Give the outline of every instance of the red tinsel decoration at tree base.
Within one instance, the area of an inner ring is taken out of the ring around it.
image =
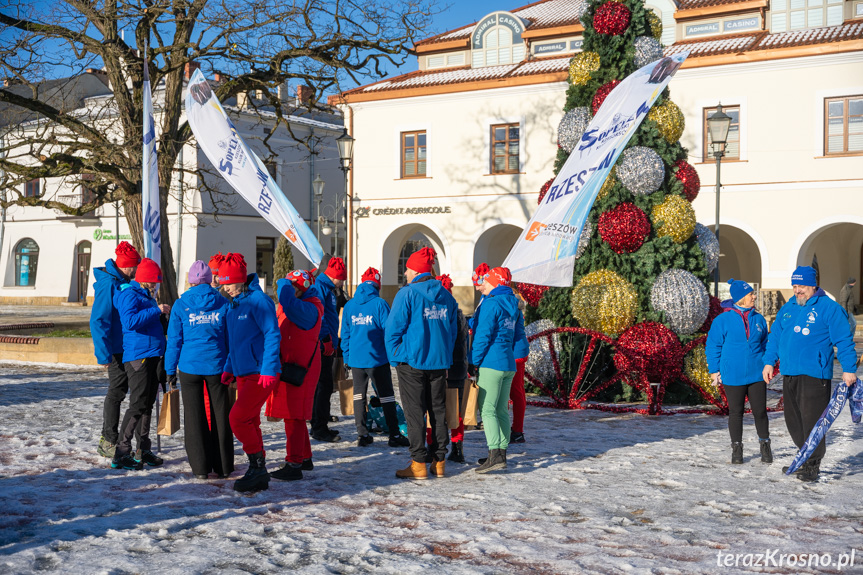
[[[617,348],[614,358],[615,365],[620,372],[634,372],[644,374],[650,383],[666,382],[680,376],[682,367],[683,349],[676,335],[665,325],[655,322],[646,322],[637,324],[623,332],[617,341]]]
[[[543,286],[534,284],[514,282],[512,285],[515,287],[529,305],[537,308],[545,292],[549,289],[548,286]]]
[[[602,214],[599,219],[598,227],[601,238],[617,253],[632,253],[640,248],[651,229],[650,221],[644,212],[633,204],[627,202],[618,205],[613,209]]]
[[[608,95],[620,82],[619,80],[612,80],[599,88],[594,97],[592,103],[592,110],[595,115],[597,112]]]
[[[601,34],[614,35],[618,35],[624,32],[630,24],[631,12],[624,4],[612,0],[603,4],[596,9],[593,20],[594,29]]]
[[[675,177],[683,183],[685,196],[691,203],[697,196],[700,189],[700,179],[696,170],[685,160],[681,159],[672,166],[677,169],[674,172]]]
[[[712,322],[723,310],[719,299],[711,295],[709,298],[709,312],[707,318],[699,331],[703,333],[707,333],[712,325]]]
[[[537,202],[538,206],[541,203],[549,189],[554,180],[554,177],[545,183],[541,188]]]

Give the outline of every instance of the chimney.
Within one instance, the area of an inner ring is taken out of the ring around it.
[[[298,85],[296,93],[296,105],[304,105],[308,104],[309,100],[315,95],[315,90],[313,87],[306,85]]]
[[[200,62],[191,61],[186,63],[184,69],[184,76],[186,80],[189,80],[194,72],[196,70],[200,69]]]
[[[106,71],[102,69],[88,68],[84,71],[89,74],[100,75],[104,76],[107,75]]]
[[[279,100],[283,103],[287,103],[289,99],[289,86],[285,83],[280,83],[277,88],[277,92]]]
[[[248,107],[249,103],[249,94],[246,92],[239,92],[236,96],[236,104],[238,108],[243,109]]]
[[[218,83],[222,81],[222,74],[219,72],[214,72],[213,75],[213,79],[214,83]]]

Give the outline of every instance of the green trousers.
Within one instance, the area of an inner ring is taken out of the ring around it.
[[[489,450],[496,449],[507,450],[511,429],[508,408],[511,385],[515,372],[510,370],[506,372],[480,367],[477,384],[479,388],[478,400],[486,438]]]

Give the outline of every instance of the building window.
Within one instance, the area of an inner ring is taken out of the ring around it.
[[[25,197],[38,197],[41,195],[40,190],[40,181],[38,178],[26,182],[25,187]]]
[[[398,263],[398,285],[402,285],[405,281],[405,274],[407,261],[413,253],[425,247],[432,247],[430,242],[426,236],[421,233],[416,233],[409,239],[404,244],[400,253]]]
[[[863,153],[863,95],[825,99],[825,155],[836,154],[856,154]]]
[[[730,106],[728,107],[723,107],[723,112],[732,118],[728,134],[723,160],[740,160],[740,110],[739,106]],[[703,161],[707,162],[714,159],[714,152],[708,128],[707,118],[715,112],[717,108],[713,107],[703,109]]]
[[[491,126],[491,173],[496,174],[519,173],[519,165],[520,124],[501,124]]]
[[[35,286],[37,270],[39,250],[38,244],[33,240],[29,238],[25,238],[17,243],[14,250],[15,258],[15,286]]]
[[[415,132],[403,132],[401,135],[401,149],[402,167],[401,174],[402,178],[426,177],[426,160],[427,154],[426,141],[427,139],[425,131],[417,131]]]
[[[256,240],[256,272],[259,278],[263,279],[265,285],[271,285],[275,284],[273,276],[275,247],[276,239],[267,237],[258,237]]]
[[[96,177],[92,174],[85,174],[81,177],[83,181],[81,191],[80,207],[96,200],[98,196],[97,190],[93,183]]]
[[[774,33],[810,28],[840,25],[844,20],[844,0],[771,0],[770,31]]]
[[[525,48],[523,42],[513,43],[513,31],[503,26],[497,26],[484,34],[481,49],[473,49],[472,54],[472,64],[473,68],[489,66],[503,65],[521,62],[525,55]]]
[[[269,161],[265,162],[265,166],[269,174],[274,182],[278,182],[278,163],[275,161]]]

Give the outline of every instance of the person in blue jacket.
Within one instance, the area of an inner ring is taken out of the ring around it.
[[[843,371],[842,378],[849,387],[856,382],[857,358],[853,340],[848,329],[847,312],[818,287],[815,270],[808,266],[799,266],[793,273],[791,281],[795,297],[783,305],[772,325],[764,356],[763,379],[768,383],[773,376],[775,362],[779,359],[783,382],[784,414],[787,428],[797,448],[802,447],[830,400],[835,345]],[[798,478],[804,481],[817,481],[820,471],[820,463],[827,450],[823,439],[797,473]]]
[[[171,386],[179,377],[184,415],[184,445],[192,472],[198,479],[206,479],[212,470],[221,478],[227,477],[234,469],[234,442],[229,420],[230,406],[229,389],[220,382],[227,355],[227,324],[228,300],[211,286],[212,272],[205,262],[198,260],[193,263],[188,272],[188,281],[191,286],[173,305],[168,330],[168,338],[165,356],[165,368]]]
[[[385,324],[385,345],[390,364],[396,367],[402,404],[407,422],[411,459],[410,466],[396,472],[398,478],[427,479],[429,472],[425,464],[427,456],[432,455],[431,473],[438,477],[444,477],[448,438],[445,406],[446,390],[446,373],[451,365],[458,328],[455,299],[432,274],[436,254],[433,249],[425,247],[411,255],[407,260],[405,275],[408,284],[400,289],[394,300],[392,310]],[[426,412],[434,432],[433,443],[426,448]]]
[[[342,314],[340,345],[346,368],[350,367],[353,381],[355,423],[358,436],[358,446],[369,446],[374,442],[366,426],[368,381],[372,380],[378,395],[390,435],[389,442],[390,447],[402,447],[410,445],[408,439],[400,433],[391,373],[384,342],[384,328],[391,308],[380,296],[381,276],[378,270],[370,267],[362,276],[361,281],[352,299],[346,302]]]
[[[120,414],[120,407],[128,391],[129,385],[123,363],[123,334],[119,314],[113,302],[114,296],[121,285],[126,284],[134,277],[135,271],[141,260],[137,250],[126,241],[119,243],[115,250],[115,259],[106,261],[104,267],[94,268],[94,299],[90,319],[90,327],[96,359],[99,364],[107,367],[109,385],[104,401],[102,431],[97,451],[102,457],[113,458],[118,440],[118,429]]]
[[[489,450],[488,456],[479,461],[480,465],[475,471],[480,474],[507,468],[506,451],[508,447],[511,429],[508,408],[511,383],[516,371],[515,349],[525,337],[523,316],[517,298],[510,287],[511,274],[508,268],[498,267],[490,270],[481,286],[484,299],[482,314],[476,323],[472,351],[472,363],[478,367],[479,407],[483,416],[484,430]]]
[[[267,490],[270,477],[266,468],[265,454],[260,425],[261,409],[280,379],[281,367],[279,356],[281,339],[274,302],[261,290],[257,274],[247,274],[247,266],[242,254],[228,253],[219,266],[219,282],[227,294],[232,298],[227,316],[228,340],[228,352],[221,381],[226,386],[236,378],[238,395],[229,417],[232,431],[250,460],[249,467],[243,477],[234,482],[233,489],[240,492]]]
[[[114,468],[141,470],[144,464],[151,466],[160,466],[164,461],[151,451],[150,431],[153,406],[155,402],[159,384],[158,366],[165,351],[166,340],[160,315],[170,313],[170,305],[157,303],[155,297],[162,279],[160,267],[152,259],[144,258],[136,270],[136,280],[122,285],[114,296],[114,304],[119,313],[123,332],[123,352],[124,366],[129,383],[130,400],[120,428],[119,439],[111,465]],[[137,436],[137,451],[133,456],[131,444],[133,435]]]
[[[763,358],[768,335],[768,330],[765,318],[754,309],[755,295],[753,287],[744,281],[729,279],[731,298],[722,303],[723,312],[713,320],[706,342],[706,355],[709,372],[715,386],[722,385],[727,399],[729,412],[728,427],[732,443],[732,464],[743,464],[743,417],[746,399],[748,398],[758,434],[762,463],[772,463],[773,459],[770,441],[766,399],[766,384],[762,379]]]

